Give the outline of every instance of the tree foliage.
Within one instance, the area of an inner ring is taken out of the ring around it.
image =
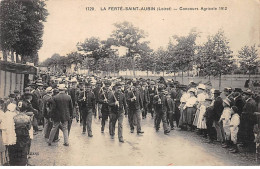
[[[209,36],[207,42],[202,46],[198,47],[197,60],[198,68],[202,71],[204,75],[213,76],[217,76],[225,74],[231,73],[233,60],[232,62],[232,55],[233,51],[231,51],[229,46],[229,42],[225,36],[223,30],[219,30],[214,36]]]
[[[1,41],[0,42],[1,48],[4,50],[8,50],[18,53],[22,58],[22,62],[26,62],[28,60],[32,60],[35,56],[37,57],[38,50],[42,47],[43,24],[46,20],[48,13],[45,8],[46,4],[43,0],[28,0],[24,1],[20,0],[2,0],[0,3],[0,24],[1,22],[0,37]]]
[[[244,73],[248,72],[249,74],[254,73],[257,71],[258,61],[257,63],[257,58],[259,58],[257,49],[256,49],[255,45],[251,46],[246,46],[242,47],[240,51],[238,51],[238,56],[241,60],[240,63],[240,67],[244,72]]]

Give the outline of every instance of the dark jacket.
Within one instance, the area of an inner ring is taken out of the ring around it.
[[[129,109],[134,110],[139,110],[143,108],[143,102],[141,96],[141,95],[138,89],[135,89],[135,90],[128,92],[127,96],[127,100],[129,103]],[[131,100],[135,95],[136,99],[137,100],[131,101]]]
[[[53,105],[53,110],[52,117],[53,121],[59,122],[63,122],[68,121],[72,118],[73,114],[73,108],[71,96],[70,96],[65,93],[59,93],[53,97],[54,104]]]
[[[127,106],[126,99],[124,93],[120,92],[115,92],[113,96],[113,94],[109,95],[108,102],[109,105],[111,109],[110,108],[112,114],[113,113],[123,113],[124,109],[125,110],[125,114],[129,114],[127,112]],[[119,106],[116,106],[115,103],[117,101],[119,102]]]
[[[46,94],[43,98],[43,116],[48,119],[49,117],[50,119],[50,114],[52,107],[52,102],[53,104],[52,100],[52,96],[48,94]]]
[[[167,112],[168,105],[167,102],[166,96],[164,94],[160,93],[159,95],[155,95],[153,99],[153,102],[155,111],[160,112]],[[161,99],[161,104],[158,104],[159,98]]]
[[[81,101],[81,105],[83,110],[90,109],[94,110],[95,108],[96,101],[94,93],[91,91],[85,91],[85,94],[86,99],[84,100],[83,101],[84,93],[84,92],[80,93],[78,100],[80,103]]]
[[[222,114],[224,108],[223,105],[223,100],[219,95],[217,98],[216,97],[213,105],[213,109],[214,119],[215,121],[219,121],[220,118]]]
[[[167,105],[167,113],[175,113],[175,103],[172,98],[167,99],[166,97]]]
[[[101,111],[103,115],[103,113],[105,114],[109,114],[110,109],[109,111],[108,99],[111,91],[107,90],[101,90],[101,92],[99,94],[99,103],[103,104],[102,105]],[[106,97],[107,101],[107,102],[104,101]]]
[[[73,106],[75,106],[78,100],[78,98],[79,92],[77,88],[73,88],[69,89],[68,93],[71,97]]]

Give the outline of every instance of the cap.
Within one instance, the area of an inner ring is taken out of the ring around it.
[[[221,91],[215,89],[214,92],[214,94],[219,94],[223,92],[219,92]]]
[[[111,85],[111,82],[108,80],[107,80],[103,83],[106,85]]]
[[[235,87],[234,92],[240,92],[238,93],[243,92],[241,88],[236,88]]]
[[[12,93],[10,94],[9,95],[10,98],[15,98],[15,94]]]
[[[32,97],[32,93],[29,91],[25,91],[24,93],[24,97],[25,96],[31,95]]]
[[[20,91],[16,89],[15,88],[14,93],[20,93]]]
[[[115,87],[121,87],[122,86],[120,82],[117,82],[115,85]]]

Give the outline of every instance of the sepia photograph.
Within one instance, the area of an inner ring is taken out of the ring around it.
[[[260,166],[260,0],[250,0],[126,0],[0,0],[0,166],[154,166]]]

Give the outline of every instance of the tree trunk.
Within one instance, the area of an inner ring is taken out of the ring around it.
[[[165,71],[163,69],[163,78],[164,76]]]
[[[219,79],[219,90],[221,90],[221,74],[220,72]]]
[[[14,53],[15,52],[11,51],[11,62],[14,62]]]
[[[183,69],[182,72],[182,85],[183,83],[183,79],[184,81],[183,77],[184,79],[183,74]]]
[[[133,74],[135,78],[135,61],[133,56],[132,61],[133,73]]]
[[[149,73],[147,69],[147,78]]]
[[[19,56],[16,52],[16,63],[20,63]]]
[[[176,82],[176,72],[174,72],[174,78]]]
[[[5,49],[3,52],[3,60],[6,61],[7,61],[7,53]]]

